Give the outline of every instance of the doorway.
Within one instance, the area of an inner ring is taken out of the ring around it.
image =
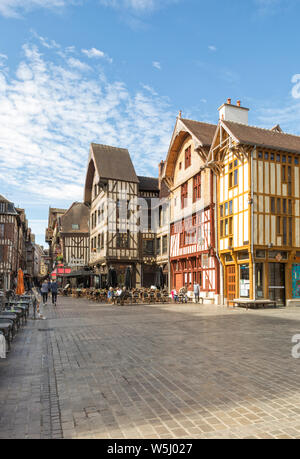
[[[226,269],[227,298],[227,299],[229,303],[236,298],[236,270],[235,265],[231,265],[233,266],[227,266]]]
[[[285,263],[269,263],[269,299],[276,302],[278,306],[285,306]]]

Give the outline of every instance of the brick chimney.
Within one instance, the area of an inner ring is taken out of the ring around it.
[[[219,119],[222,120],[226,121],[230,121],[243,124],[248,125],[248,115],[249,109],[241,106],[241,102],[242,101],[238,100],[236,105],[233,105],[230,98],[228,98],[226,103],[225,103],[218,109],[219,111]]]

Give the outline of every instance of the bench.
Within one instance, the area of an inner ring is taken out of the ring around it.
[[[272,306],[276,308],[276,301],[271,300],[267,299],[258,300],[242,299],[235,299],[231,301],[231,302],[239,307],[246,307],[247,311],[249,309],[259,309],[260,305],[263,308],[270,306]]]

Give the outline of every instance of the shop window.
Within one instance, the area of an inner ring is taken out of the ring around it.
[[[256,298],[263,298],[264,296],[263,274],[263,270],[264,266],[263,263],[257,263],[255,264],[255,268],[256,288]]]
[[[249,266],[248,264],[244,264],[240,266],[240,297],[243,298],[249,298],[250,296],[250,279]]]

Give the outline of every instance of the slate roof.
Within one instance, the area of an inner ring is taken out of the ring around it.
[[[159,182],[158,178],[152,177],[138,176],[139,184],[139,189],[143,191],[159,191]]]
[[[138,183],[139,181],[136,175],[134,167],[127,149],[113,147],[111,146],[96,144],[92,143],[91,146],[94,156],[96,164],[99,174],[101,178],[117,180]]]
[[[90,211],[89,207],[85,204],[80,202],[74,202],[61,218],[61,233],[74,233],[72,234],[80,233],[89,233],[89,228],[88,223],[89,221]],[[77,230],[73,229],[72,226],[74,224],[79,224],[79,229]]]
[[[183,123],[201,143],[203,147],[210,147],[211,145],[216,131],[217,125],[185,119],[180,119]]]
[[[300,153],[300,136],[293,135],[284,133],[277,130],[272,130],[255,127],[229,121],[225,121],[221,121],[224,125],[237,140],[242,144],[257,146],[263,148],[263,147],[271,149],[285,151],[295,153]]]

